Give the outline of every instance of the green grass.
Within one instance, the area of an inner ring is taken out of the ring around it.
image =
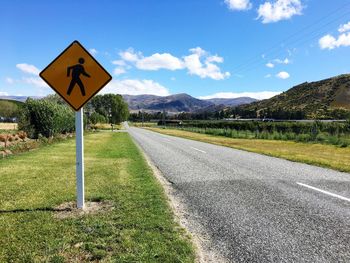
[[[276,157],[283,158],[288,160],[320,166],[346,172],[350,172],[350,147],[346,147],[342,148],[337,146],[331,145],[312,143],[305,143],[288,141],[253,139],[241,139],[229,138],[221,136],[217,136],[175,129],[145,128],[150,130],[165,134],[214,144],[263,154]]]
[[[318,143],[336,145],[342,147],[346,147],[350,145],[350,138],[349,134],[342,134],[332,135],[327,132],[321,132],[313,133],[310,131],[307,133],[302,132],[300,133],[291,132],[263,131],[242,130],[219,128],[209,128],[185,126],[186,127],[167,127],[167,129],[179,129],[185,131],[194,132],[211,135],[218,136],[222,136],[230,138],[245,139],[255,139],[278,140],[314,143]]]
[[[152,172],[128,134],[101,132],[85,136],[85,176],[86,198],[90,200],[110,200],[115,210],[95,215],[86,215],[79,218],[55,219],[52,209],[62,203],[75,200],[75,147],[74,140],[53,144],[35,151],[14,156],[0,161],[0,262],[83,262],[87,261],[112,262],[194,262],[194,249],[187,235],[174,221],[172,212],[168,205],[162,188],[153,176]]]

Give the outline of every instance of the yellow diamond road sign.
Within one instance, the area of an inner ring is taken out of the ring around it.
[[[40,77],[66,101],[73,109],[77,111],[108,83],[112,78],[110,74],[100,65],[78,41],[74,41],[55,59],[40,73]]]

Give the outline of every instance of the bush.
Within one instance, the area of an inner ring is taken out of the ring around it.
[[[70,132],[74,131],[75,124],[74,119],[74,114],[72,110],[66,106],[58,104],[54,102],[43,99],[39,100],[28,99],[25,103],[22,110],[18,125],[19,129],[25,131],[29,137],[34,138],[38,138],[39,134],[45,137],[50,137],[56,134]]]
[[[94,124],[101,123],[107,123],[107,119],[105,118],[106,117],[96,112],[93,112],[90,116],[89,118],[90,122],[90,123]]]

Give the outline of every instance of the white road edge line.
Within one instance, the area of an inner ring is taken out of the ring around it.
[[[320,189],[317,188],[312,186],[307,185],[302,183],[296,182],[297,184],[308,188],[325,194],[341,199],[346,201],[350,202],[350,199],[333,193]]]
[[[194,147],[189,147],[197,151],[204,153],[207,153],[205,151],[198,149]]]

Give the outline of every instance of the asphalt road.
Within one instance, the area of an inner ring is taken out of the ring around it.
[[[191,220],[196,220],[211,237],[213,248],[231,262],[350,262],[350,174],[338,172],[331,170],[243,151],[165,135],[137,128],[129,128],[128,131],[170,183],[189,210]]]

